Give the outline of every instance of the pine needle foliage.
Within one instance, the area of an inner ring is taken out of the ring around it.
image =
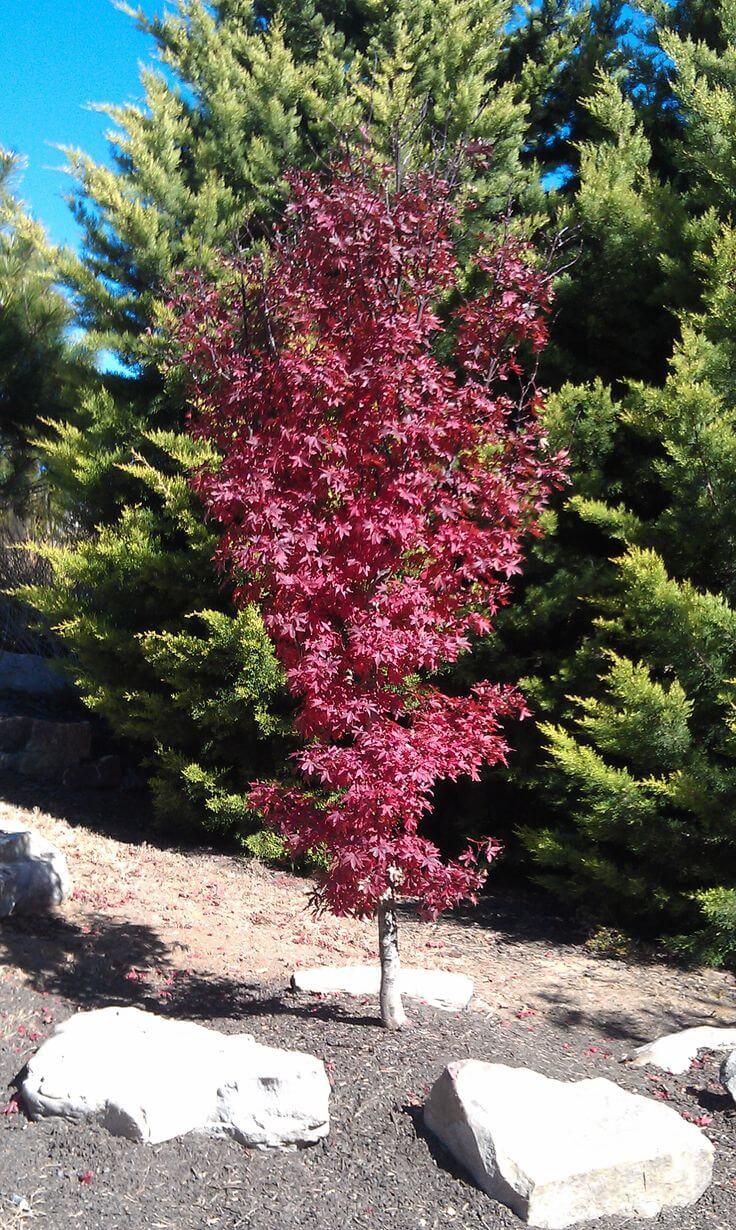
[[[544,883],[600,920],[665,940],[677,951],[721,964],[736,961],[736,825],[735,703],[736,699],[736,432],[735,333],[736,238],[730,220],[728,187],[735,128],[731,121],[734,86],[730,37],[722,48],[666,32],[662,42],[675,69],[675,89],[688,137],[680,146],[682,245],[667,250],[658,240],[664,276],[698,286],[698,308],[677,312],[678,335],[663,383],[637,381],[618,394],[601,383],[564,387],[552,404],[551,430],[573,433],[574,490],[560,514],[561,537],[548,545],[548,568],[560,561],[564,533],[576,546],[563,578],[529,591],[527,616],[537,600],[550,628],[556,615],[568,619],[568,654],[554,661],[555,648],[543,659],[550,675],[537,671],[536,698],[548,717],[541,727],[547,763],[539,770],[520,835]],[[721,32],[733,30],[731,4],[721,5]]]
[[[29,514],[34,504],[47,502],[48,492],[35,440],[43,431],[45,420],[64,413],[72,407],[83,376],[84,360],[81,347],[73,347],[66,336],[73,317],[69,306],[55,285],[55,254],[41,225],[31,218],[16,195],[16,185],[24,166],[18,157],[0,149],[0,513],[22,518]]]

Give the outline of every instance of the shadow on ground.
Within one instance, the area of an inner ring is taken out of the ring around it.
[[[443,919],[450,920],[469,930],[497,932],[502,943],[523,944],[537,942],[559,946],[576,946],[584,940],[588,930],[569,912],[564,911],[550,895],[522,881],[517,877],[491,871],[486,892],[482,893],[476,905],[463,905],[443,915]],[[412,913],[411,906],[403,907],[406,915]]]
[[[655,1037],[700,1025],[712,1024],[723,1006],[722,1000],[703,992],[702,987],[698,1000],[681,1007],[666,1006],[661,999],[653,1000],[650,1009],[638,1002],[635,1011],[630,1012],[618,1004],[595,1010],[584,1009],[565,989],[537,993],[540,1007],[549,1022],[564,1030],[589,1029],[595,1037],[611,1041],[637,1045],[650,1041]]]
[[[653,967],[651,953],[633,954],[623,963],[597,958],[580,945],[585,932],[554,900],[503,872],[492,874],[489,891],[475,907],[461,908],[440,919],[425,947],[443,950],[443,959],[460,959],[492,1001],[480,1006],[495,1025],[533,1031],[543,1020],[563,1032],[585,1031],[593,1042],[623,1043],[626,1049],[660,1034],[707,1022],[728,1023],[727,983],[670,966]],[[284,985],[229,978],[227,959],[208,958],[216,967],[195,972],[183,970],[188,946],[170,943],[147,921],[146,892],[159,892],[159,880],[136,897],[136,922],[96,912],[102,905],[94,894],[79,894],[88,911],[72,920],[60,915],[5,919],[0,926],[0,967],[21,969],[33,990],[59,996],[84,1009],[113,1003],[141,1005],[162,1013],[197,1019],[238,1020],[259,1015],[313,1018],[363,1025],[377,1023],[371,1002],[322,1000],[293,996]],[[0,797],[17,806],[34,806],[81,828],[93,829],[125,843],[144,842],[161,850],[185,851],[195,857],[217,852],[213,846],[186,844],[178,835],[151,828],[149,799],[132,792],[72,792],[0,782]],[[417,965],[426,943],[410,904],[401,909],[403,934],[416,937]],[[237,892],[229,899],[229,909],[240,909]],[[187,921],[173,933],[188,938]],[[239,968],[251,969],[247,952]],[[277,878],[291,887],[282,871]]]
[[[240,851],[236,844],[222,839],[215,844],[206,843],[201,830],[188,831],[181,826],[167,825],[154,814],[149,792],[144,788],[125,790],[116,789],[106,790],[93,789],[77,790],[22,779],[14,775],[0,773],[0,802],[30,811],[37,809],[69,824],[72,828],[82,827],[129,844],[143,843],[162,850],[204,850],[229,854]]]
[[[60,997],[83,1010],[114,1005],[134,1005],[168,1016],[196,1020],[288,1015],[296,1017],[380,1027],[380,1020],[370,1009],[353,1011],[340,1004],[310,997],[297,997],[286,986],[213,977],[173,966],[171,950],[152,927],[91,915],[85,924],[76,925],[54,914],[43,919],[15,917],[3,920],[0,942],[0,966],[22,970],[29,985],[37,992]]]
[[[242,1021],[249,1018],[283,1016],[381,1028],[372,1000],[349,1001],[294,994],[282,983],[237,980],[179,968],[173,960],[174,954],[152,927],[92,914],[77,926],[57,914],[38,919],[17,917],[4,920],[0,937],[0,965],[22,970],[29,985],[40,993],[57,996],[84,1010],[115,1004],[139,1006],[166,1016],[196,1020]],[[621,1008],[585,1009],[561,987],[553,992],[539,992],[535,1011],[563,1033],[587,1031],[592,1039],[633,1046],[661,1034],[712,1020],[716,1003],[706,996],[683,1012],[659,1002],[631,1013]]]
[[[161,821],[154,814],[147,790],[79,790],[27,781],[0,773],[0,801],[15,807],[46,813],[75,827],[85,828],[127,844],[146,844],[156,849],[194,853],[244,856],[242,847],[223,836],[209,842],[201,830],[188,830]],[[491,872],[487,888],[476,905],[461,906],[443,915],[443,920],[457,924],[468,932],[483,935],[492,932],[500,947],[535,943],[565,947],[577,946],[586,939],[589,928],[547,892],[501,866]],[[646,964],[662,956],[642,948],[627,956],[628,963]],[[416,908],[410,903],[399,908],[405,918],[416,917]]]

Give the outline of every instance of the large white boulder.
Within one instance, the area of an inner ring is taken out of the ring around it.
[[[437,970],[424,970],[401,967],[399,982],[401,994],[411,999],[419,1000],[443,1010],[456,1012],[465,1009],[473,996],[474,987],[473,980],[465,975]],[[346,966],[342,967],[324,967],[295,971],[291,978],[291,985],[296,991],[327,994],[345,994],[357,997],[378,997],[381,975],[379,966]]]
[[[555,1230],[581,1221],[612,1214],[627,1217],[654,1217],[665,1207],[693,1204],[704,1191],[711,1180],[714,1148],[708,1139],[668,1106],[625,1091],[603,1077],[566,1084],[527,1069],[469,1060],[449,1064],[433,1087],[424,1108],[425,1123],[486,1192],[509,1207],[530,1225]]]
[[[24,824],[9,817],[2,817],[0,821],[0,917],[6,917],[14,913],[31,912],[59,905],[71,894],[71,883],[67,863],[61,851],[35,831]]]
[[[673,1074],[682,1074],[688,1070],[692,1061],[701,1050],[725,1051],[736,1047],[736,1027],[698,1026],[660,1037],[652,1042],[637,1048],[629,1055],[625,1057],[634,1067],[650,1065]]]
[[[152,1145],[189,1132],[232,1137],[248,1147],[284,1147],[315,1142],[329,1133],[329,1086],[323,1062],[310,1055],[263,1046],[248,1034],[228,1036],[191,1022],[169,1020],[133,1007],[112,1007],[78,1014],[61,1024],[30,1060],[22,1087],[23,1100],[32,1118],[50,1115],[98,1122],[113,1134]]]

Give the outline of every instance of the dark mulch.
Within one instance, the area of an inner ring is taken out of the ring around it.
[[[619,1064],[620,1043],[521,1014],[504,1025],[476,1010],[457,1016],[413,1007],[412,1029],[395,1036],[382,1030],[369,1003],[298,998],[274,986],[244,988],[236,1006],[220,986],[182,978],[171,1001],[156,1010],[205,1021],[226,1032],[248,1031],[270,1044],[310,1051],[326,1060],[333,1084],[331,1134],[323,1144],[291,1153],[244,1151],[233,1143],[186,1137],[155,1147],[137,1146],[95,1127],[50,1120],[32,1124],[11,1105],[2,1117],[3,1146],[0,1152],[0,1228],[37,1224],[49,1230],[128,1230],[132,1227],[234,1230],[342,1230],[346,1227],[403,1230],[521,1227],[514,1215],[476,1189],[440,1146],[423,1132],[420,1107],[426,1090],[449,1060],[468,1056],[528,1066],[563,1079],[605,1074],[629,1089],[661,1097],[691,1117],[707,1114],[712,1120],[705,1129],[718,1148],[714,1184],[695,1208],[669,1212],[651,1223],[609,1217],[594,1224],[601,1230],[646,1225],[681,1230],[736,1228],[736,1109],[718,1085],[715,1057],[681,1078],[648,1074]],[[13,1082],[37,1044],[76,1006],[9,978],[0,984],[0,1082],[10,1097]]]

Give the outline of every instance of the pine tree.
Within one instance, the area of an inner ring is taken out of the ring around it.
[[[75,352],[67,337],[72,315],[68,305],[54,286],[55,259],[42,227],[30,218],[13,192],[13,179],[22,172],[22,160],[0,150],[0,512],[23,517],[47,489],[34,440],[44,430],[43,421],[68,411],[83,377],[84,363],[80,347]]]
[[[736,143],[733,136],[736,108],[736,3],[732,0],[718,0],[711,11],[707,24],[707,36],[700,32],[697,25],[695,32],[664,29],[661,36],[661,45],[673,68],[673,89],[683,127],[683,139],[677,147],[679,169],[683,175],[685,190],[701,210],[715,210],[721,217],[730,215],[736,178]]]
[[[634,446],[622,428],[619,403],[626,378],[664,373],[678,322],[663,306],[668,296],[698,297],[680,271],[687,217],[680,198],[649,170],[650,148],[631,102],[614,82],[601,76],[588,103],[605,137],[582,144],[580,151],[581,184],[575,197],[555,207],[557,224],[577,230],[576,260],[557,280],[549,356],[542,375],[556,390],[547,400],[546,416],[551,438],[570,452],[570,489],[547,513],[547,535],[534,549],[514,604],[499,618],[496,638],[478,646],[468,668],[481,676],[502,672],[504,679],[521,679],[540,719],[564,712],[571,683],[588,664],[578,651],[591,630],[592,610],[584,598],[607,588],[611,545],[596,528],[583,523],[569,494],[619,502],[624,498],[647,502],[650,488],[643,474],[639,440]],[[513,739],[518,751],[514,778],[523,795],[509,799],[510,812],[535,806],[527,791],[531,786],[542,791],[538,732],[530,722]]]
[[[629,507],[577,496],[574,503],[580,518],[626,549],[616,559],[611,592],[600,602],[594,637],[584,650],[600,671],[589,690],[572,698],[565,722],[543,726],[552,765],[550,785],[558,821],[554,828],[526,830],[525,836],[546,881],[568,898],[596,904],[597,913],[629,928],[676,936],[676,946],[718,961],[736,959],[736,895],[731,882],[736,860],[736,685],[736,391],[733,336],[736,233],[725,227],[711,258],[707,312],[683,321],[683,335],[663,389],[637,385],[623,402],[621,419],[650,455],[650,480],[660,511],[644,518]]]
[[[682,229],[679,279],[699,283],[699,309],[678,312],[679,337],[663,385],[639,382],[614,399],[603,385],[563,389],[554,409],[581,440],[591,433],[597,462],[576,478],[577,489],[561,515],[580,543],[588,540],[588,566],[576,588],[569,574],[560,587],[577,627],[557,663],[555,684],[539,690],[550,719],[543,727],[549,762],[537,775],[538,792],[522,836],[546,883],[599,918],[665,938],[677,948],[719,962],[736,960],[736,894],[732,888],[736,835],[733,823],[735,776],[736,572],[733,565],[736,528],[736,391],[734,359],[736,238],[730,224],[729,187],[733,154],[734,54],[729,37],[720,53],[707,43],[664,33],[663,44],[676,69],[675,88],[687,135],[680,150]],[[722,31],[733,31],[736,12],[728,1],[721,7]],[[674,258],[662,260],[669,277],[676,266]],[[550,559],[558,558],[559,541],[549,544]]]
[[[728,58],[722,54],[729,44],[728,17],[697,0],[662,4],[657,0],[644,0],[636,5],[617,5],[606,0],[580,4],[552,1],[532,8],[516,39],[527,55],[522,76],[541,75],[536,86],[529,86],[532,135],[539,124],[540,136],[529,143],[540,166],[548,167],[550,229],[568,234],[577,257],[568,275],[559,282],[551,348],[542,375],[556,391],[564,380],[579,382],[600,378],[617,390],[628,378],[663,381],[677,330],[677,312],[698,307],[700,281],[693,255],[709,243],[707,211],[718,192],[706,180],[721,175],[721,199],[728,199],[730,171],[721,166],[722,133],[727,132]],[[710,159],[713,177],[696,164]]]
[[[526,1],[516,9],[513,28],[508,38],[504,71],[509,80],[517,81],[530,106],[529,127],[524,157],[533,161],[541,173],[567,193],[574,191],[579,181],[580,149],[583,143],[599,139],[603,134],[597,125],[595,115],[584,103],[594,89],[596,78],[603,72],[628,89],[635,86],[634,64],[629,41],[634,9],[620,0],[543,0],[539,3]]]
[[[579,144],[579,184],[573,199],[562,201],[554,211],[554,225],[574,234],[576,258],[566,277],[558,281],[556,323],[553,333],[554,352],[546,374],[556,388],[562,380],[578,382],[599,379],[615,386],[628,379],[644,378],[662,380],[676,331],[674,310],[698,300],[688,263],[687,212],[679,192],[652,171],[652,148],[634,103],[613,79],[599,72],[591,95],[583,100],[600,135]]]

